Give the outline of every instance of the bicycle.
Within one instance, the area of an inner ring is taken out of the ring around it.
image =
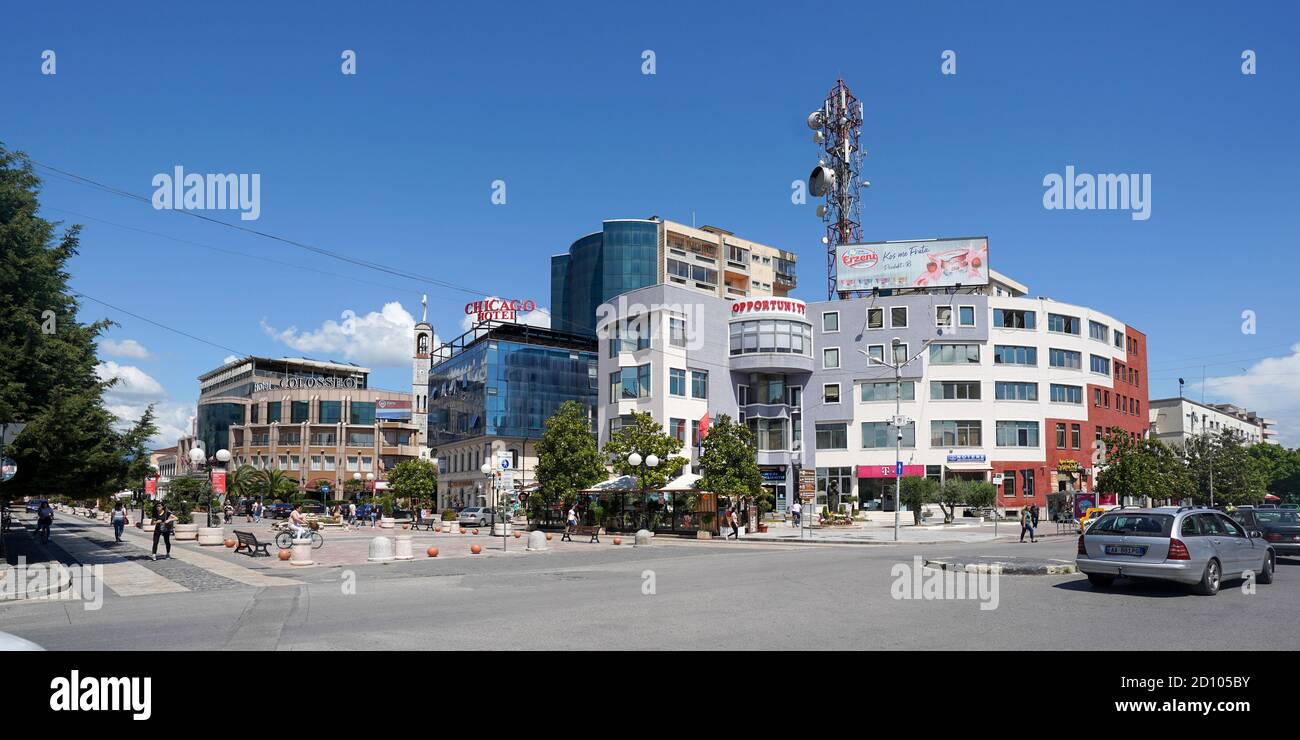
[[[282,530],[275,536],[274,541],[277,547],[282,550],[289,549],[292,547],[294,539],[294,533],[291,527],[286,523],[282,525],[278,524],[274,526]],[[319,525],[315,522],[309,522],[311,545],[312,549],[320,549],[324,543],[324,538],[317,530]]]

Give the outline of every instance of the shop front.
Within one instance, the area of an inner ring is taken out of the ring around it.
[[[971,481],[987,481],[992,469],[988,462],[986,453],[959,453],[947,455],[944,476],[944,480],[957,479]]]
[[[789,486],[787,482],[789,465],[764,465],[759,467],[763,482],[763,488],[771,495],[774,508],[778,515],[783,515],[787,507],[787,503]]]
[[[867,511],[893,511],[898,475],[896,465],[859,465],[856,470],[858,481],[859,509]],[[902,465],[903,477],[925,477],[926,469],[925,465]]]

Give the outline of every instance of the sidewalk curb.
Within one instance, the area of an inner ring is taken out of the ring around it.
[[[1007,563],[1002,561],[976,562],[965,562],[959,559],[949,558],[926,558],[923,566],[935,569],[955,572],[980,573],[990,573],[1002,575],[1058,575],[1073,574],[1078,572],[1075,564],[1062,561],[1041,564]]]

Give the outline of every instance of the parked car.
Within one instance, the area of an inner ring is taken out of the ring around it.
[[[278,519],[283,519],[288,517],[293,508],[291,504],[281,502],[277,502],[264,507],[264,512],[267,517]]]
[[[1085,574],[1094,588],[1107,588],[1118,577],[1145,578],[1172,581],[1194,586],[1197,594],[1216,595],[1223,580],[1243,577],[1248,572],[1254,573],[1259,584],[1273,583],[1276,554],[1274,546],[1258,531],[1247,530],[1222,512],[1214,509],[1185,507],[1161,507],[1145,509],[1117,509],[1106,513],[1079,536],[1076,563],[1079,571]]]
[[[461,510],[459,514],[459,523],[462,525],[484,526],[495,523],[495,512],[491,509],[487,507],[468,507]]]
[[[1277,554],[1285,556],[1300,555],[1300,510],[1283,508],[1272,508],[1243,506],[1234,510],[1230,516],[1248,531],[1259,531]]]

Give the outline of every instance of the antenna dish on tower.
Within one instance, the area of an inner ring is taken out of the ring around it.
[[[864,115],[863,107],[841,78],[827,95],[822,106],[808,115],[806,123],[814,131],[813,140],[819,149],[819,162],[808,177],[809,192],[815,197],[825,198],[825,204],[818,207],[818,216],[826,220],[826,234],[821,241],[828,246],[828,299],[836,295],[835,271],[837,246],[861,243],[860,188],[868,183],[861,179],[861,161],[864,154],[859,141]]]

